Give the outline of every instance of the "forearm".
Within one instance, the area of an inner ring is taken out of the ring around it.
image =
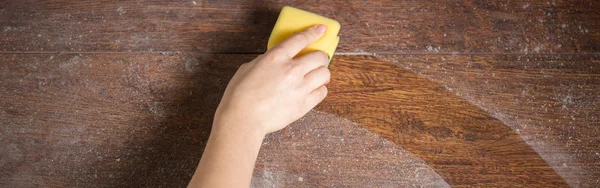
[[[326,66],[329,61],[329,57],[325,52],[315,51],[294,59],[297,54],[324,35],[326,29],[326,25],[317,25],[296,34],[247,64],[242,64],[227,86],[215,115],[215,119],[209,140],[197,169],[188,187],[248,187],[251,182],[252,172],[265,134],[280,130],[304,115],[324,99],[327,94],[326,85],[330,78],[330,73]]]
[[[248,125],[244,126],[237,126],[223,125],[224,122],[219,125],[213,125],[213,129],[202,157],[197,169],[188,187],[248,187],[250,184],[252,173],[258,153],[265,135],[261,130]]]

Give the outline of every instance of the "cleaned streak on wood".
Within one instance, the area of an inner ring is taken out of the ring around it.
[[[262,146],[254,173],[252,187],[323,187],[327,186],[344,187],[350,187],[364,185],[375,187],[409,187],[418,185],[425,187],[450,187],[425,161],[387,140],[351,121],[329,114],[312,110],[304,117],[290,125],[281,131],[268,135]]]
[[[141,55],[107,54],[97,55],[4,54],[0,64],[2,123],[2,146],[7,159],[0,181],[4,185],[84,186],[185,185],[194,169],[210,130],[212,115],[227,82],[240,64],[251,60],[255,55]],[[334,78],[329,85],[331,94],[317,109],[350,119],[423,159],[452,186],[484,185],[530,185],[566,185],[564,181],[511,129],[487,113],[422,76],[368,56],[338,56],[331,68]],[[317,123],[329,124],[326,120]],[[170,177],[167,181],[160,177]]]
[[[0,157],[3,168],[0,172],[0,185],[20,186],[184,186],[191,175],[203,148],[213,113],[224,87],[238,65],[252,59],[255,55],[235,55],[240,53],[253,54],[264,52],[267,38],[281,6],[290,5],[315,12],[342,22],[342,40],[332,67],[334,79],[330,85],[331,94],[319,109],[354,121],[422,158],[452,186],[550,186],[594,187],[600,180],[599,82],[598,55],[600,51],[600,2],[591,0],[565,1],[388,1],[384,0],[347,2],[335,1],[162,1],[56,0],[50,1],[28,0],[24,1],[0,1],[0,71]],[[361,174],[347,173],[349,179],[360,178]],[[311,167],[301,164],[297,168]]]
[[[414,56],[378,56],[381,58],[417,73],[425,76],[429,79],[442,85],[452,92],[491,114],[515,130],[573,187],[587,187],[597,184],[600,168],[600,162],[598,161],[600,140],[600,81],[600,55],[564,55],[523,55],[501,56],[432,56],[428,55]]]
[[[529,146],[522,139],[516,132],[488,113],[460,97],[451,93],[442,86],[422,76],[373,57],[346,56],[331,64],[332,78],[329,87],[330,95],[316,109],[338,115],[358,123],[420,157],[430,165],[452,186],[517,186],[521,185],[567,186],[566,182]]]

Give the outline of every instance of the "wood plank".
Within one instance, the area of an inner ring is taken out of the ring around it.
[[[101,51],[168,52],[235,53],[255,53],[264,51],[270,30],[282,5],[290,5],[305,9],[339,20],[342,25],[339,52],[353,52],[417,54],[447,53],[458,54],[505,53],[600,53],[600,8],[600,2],[592,0],[560,1],[505,1],[390,1],[386,0],[370,1],[242,1],[238,0],[218,1],[191,0],[181,1],[163,1],[157,0],[135,1],[87,0],[78,1],[60,0],[46,1],[36,0],[12,1],[0,1],[0,52],[27,51],[60,51],[97,52]]]
[[[210,130],[213,114],[226,84],[239,63],[251,60],[252,56],[179,56],[109,55],[47,54],[12,54],[2,56],[0,66],[0,125],[0,138],[2,166],[0,181],[1,187],[127,187],[184,186],[189,180],[199,160]]]
[[[114,54],[2,54],[0,60],[0,122],[0,143],[4,169],[0,171],[0,185],[12,186],[183,186],[189,179],[202,152],[215,108],[227,82],[239,64],[251,60],[256,55]],[[391,168],[397,164],[414,171],[428,166],[434,170],[422,173],[442,187],[445,183],[435,178],[438,173],[450,186],[564,186],[573,179],[593,181],[597,176],[598,166],[588,166],[592,173],[573,176],[560,176],[521,137],[526,129],[516,131],[482,109],[475,102],[449,92],[445,87],[423,76],[376,58],[365,56],[337,56],[331,67],[333,81],[329,84],[330,95],[317,109],[331,114],[313,114],[306,119],[267,139],[256,169],[255,186],[270,181],[268,172],[291,172],[279,179],[282,185],[297,185],[298,175],[306,179],[306,184],[316,186],[343,185],[344,180],[360,184],[380,172],[384,174],[406,174],[407,171]],[[418,183],[418,177],[402,178],[382,176],[378,181],[383,185]],[[325,139],[308,139],[320,133],[333,139],[343,138],[353,143],[342,149],[338,142]],[[323,176],[329,174],[314,170],[320,164],[340,167],[330,168],[331,172],[347,172],[342,176]],[[332,114],[356,122],[377,135],[354,128]],[[562,142],[558,135],[549,134],[547,140],[559,140],[558,145],[571,146],[574,142]],[[582,164],[598,163],[596,158],[580,158]],[[395,157],[388,149],[410,153]],[[572,78],[588,78],[596,75],[576,74]],[[561,150],[573,158],[581,153]],[[414,159],[415,166],[406,165],[406,158]],[[379,136],[396,144],[388,147]],[[585,105],[576,108],[594,110],[593,106]],[[597,145],[587,145],[590,151],[598,150]],[[365,155],[364,149],[381,154]],[[584,134],[572,134],[573,139],[579,139]],[[343,160],[331,161],[343,155]],[[362,167],[356,165],[362,162],[368,164]],[[547,145],[549,151],[556,145]],[[424,64],[435,62],[423,60]],[[287,152],[270,155],[279,151]]]
[[[429,80],[423,76],[375,58],[354,57],[350,56],[331,65],[333,79],[329,88],[331,93],[318,109],[347,118],[365,126],[370,130],[390,140],[422,158],[452,186],[475,186],[479,187],[500,186],[566,186],[565,182],[555,172],[520,136],[517,132],[493,116],[459,96],[452,94],[443,86]],[[589,163],[596,163],[593,158]],[[427,64],[433,62],[424,60]],[[549,134],[549,140],[554,138]],[[585,174],[589,177],[594,174]]]
[[[598,160],[600,148],[600,90],[600,55],[532,55],[518,56],[408,56],[379,56],[382,58],[414,72],[421,74],[442,85],[449,90],[481,108],[519,132],[520,136],[540,154],[560,175],[568,180],[573,187],[593,187],[600,176],[600,164]]]
[[[260,152],[253,176],[252,187],[355,187],[359,186],[382,187],[450,187],[428,164],[417,156],[352,122],[334,115],[316,111],[312,111],[304,117],[282,131],[269,135],[264,142]]]

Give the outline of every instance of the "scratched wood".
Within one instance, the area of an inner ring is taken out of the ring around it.
[[[600,2],[592,0],[554,1],[495,1],[439,1],[435,0],[419,1],[268,1],[251,1],[239,0],[217,1],[192,0],[168,1],[157,0],[137,1],[90,0],[75,1],[65,0],[44,1],[40,0],[0,1],[0,51],[8,52],[21,51],[115,51],[171,52],[190,51],[208,53],[255,53],[264,51],[269,33],[282,5],[291,5],[318,13],[340,21],[342,25],[339,52],[402,53],[593,53],[600,52]]]
[[[212,115],[227,81],[241,63],[251,60],[256,55],[95,54],[2,54],[0,66],[1,89],[0,112],[3,168],[0,178],[0,185],[13,186],[146,186],[186,185],[197,163],[209,131]],[[597,176],[597,166],[590,166],[593,173],[585,176],[560,176],[520,136],[525,129],[518,132],[481,108],[423,76],[374,57],[364,56],[338,56],[331,67],[333,81],[329,84],[330,95],[317,109],[355,122],[422,160],[451,186],[565,186],[569,178],[594,180]],[[331,154],[319,154],[318,151],[338,151],[327,147],[341,147],[325,139],[311,139],[321,148],[312,148],[313,155],[291,155],[279,154],[275,157],[259,159],[256,176],[264,183],[264,169],[291,162],[331,158]],[[290,128],[267,146],[273,152],[300,139],[289,135],[317,134],[306,130],[311,126],[305,125],[303,129]],[[361,163],[357,158],[368,145],[352,145],[344,150],[351,157],[342,159],[347,163],[325,163],[340,166],[334,169],[347,169],[350,161]],[[366,167],[339,177],[357,182],[383,169]],[[293,173],[314,172],[304,176],[308,180],[319,177],[313,169],[315,163],[286,164],[293,169]],[[314,126],[328,135],[351,139],[336,132],[335,126]],[[342,180],[334,178],[315,181],[313,185],[341,185]],[[363,159],[372,163],[398,164],[398,158]],[[318,118],[304,123],[335,124],[336,118]],[[298,147],[285,149],[286,153],[306,153],[303,142],[298,142]],[[362,138],[352,134],[355,142],[374,139],[369,135],[361,133]],[[582,163],[597,163],[597,159],[581,158]],[[382,183],[405,182],[390,177]],[[594,110],[591,105],[573,107]],[[566,152],[570,157],[579,153]],[[598,146],[588,145],[591,151]],[[578,138],[583,136],[575,134],[570,136]],[[386,150],[374,149],[379,153]],[[575,144],[558,142],[563,145]]]

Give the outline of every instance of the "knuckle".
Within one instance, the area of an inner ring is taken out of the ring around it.
[[[274,54],[278,54],[282,52],[282,48],[280,46],[276,46],[274,47],[269,50],[264,54],[262,55],[263,57],[264,58],[274,55]]]
[[[286,77],[290,77],[295,76],[298,71],[298,66],[292,65],[291,64],[286,66],[285,67],[284,72],[286,76]]]
[[[248,62],[248,63],[241,64],[239,68],[237,69],[240,71],[244,71],[250,69],[251,69],[252,62]]]
[[[303,68],[300,64],[296,63],[292,63],[294,64],[290,64],[290,73],[295,75],[296,74],[301,74],[303,72]]]
[[[269,53],[263,54],[261,59],[260,62],[271,62],[280,60],[282,55],[282,51],[281,48],[273,48]]]
[[[293,74],[288,71],[284,76],[284,80],[285,79],[287,83],[295,83],[297,82],[297,78],[299,78],[294,74]]]

